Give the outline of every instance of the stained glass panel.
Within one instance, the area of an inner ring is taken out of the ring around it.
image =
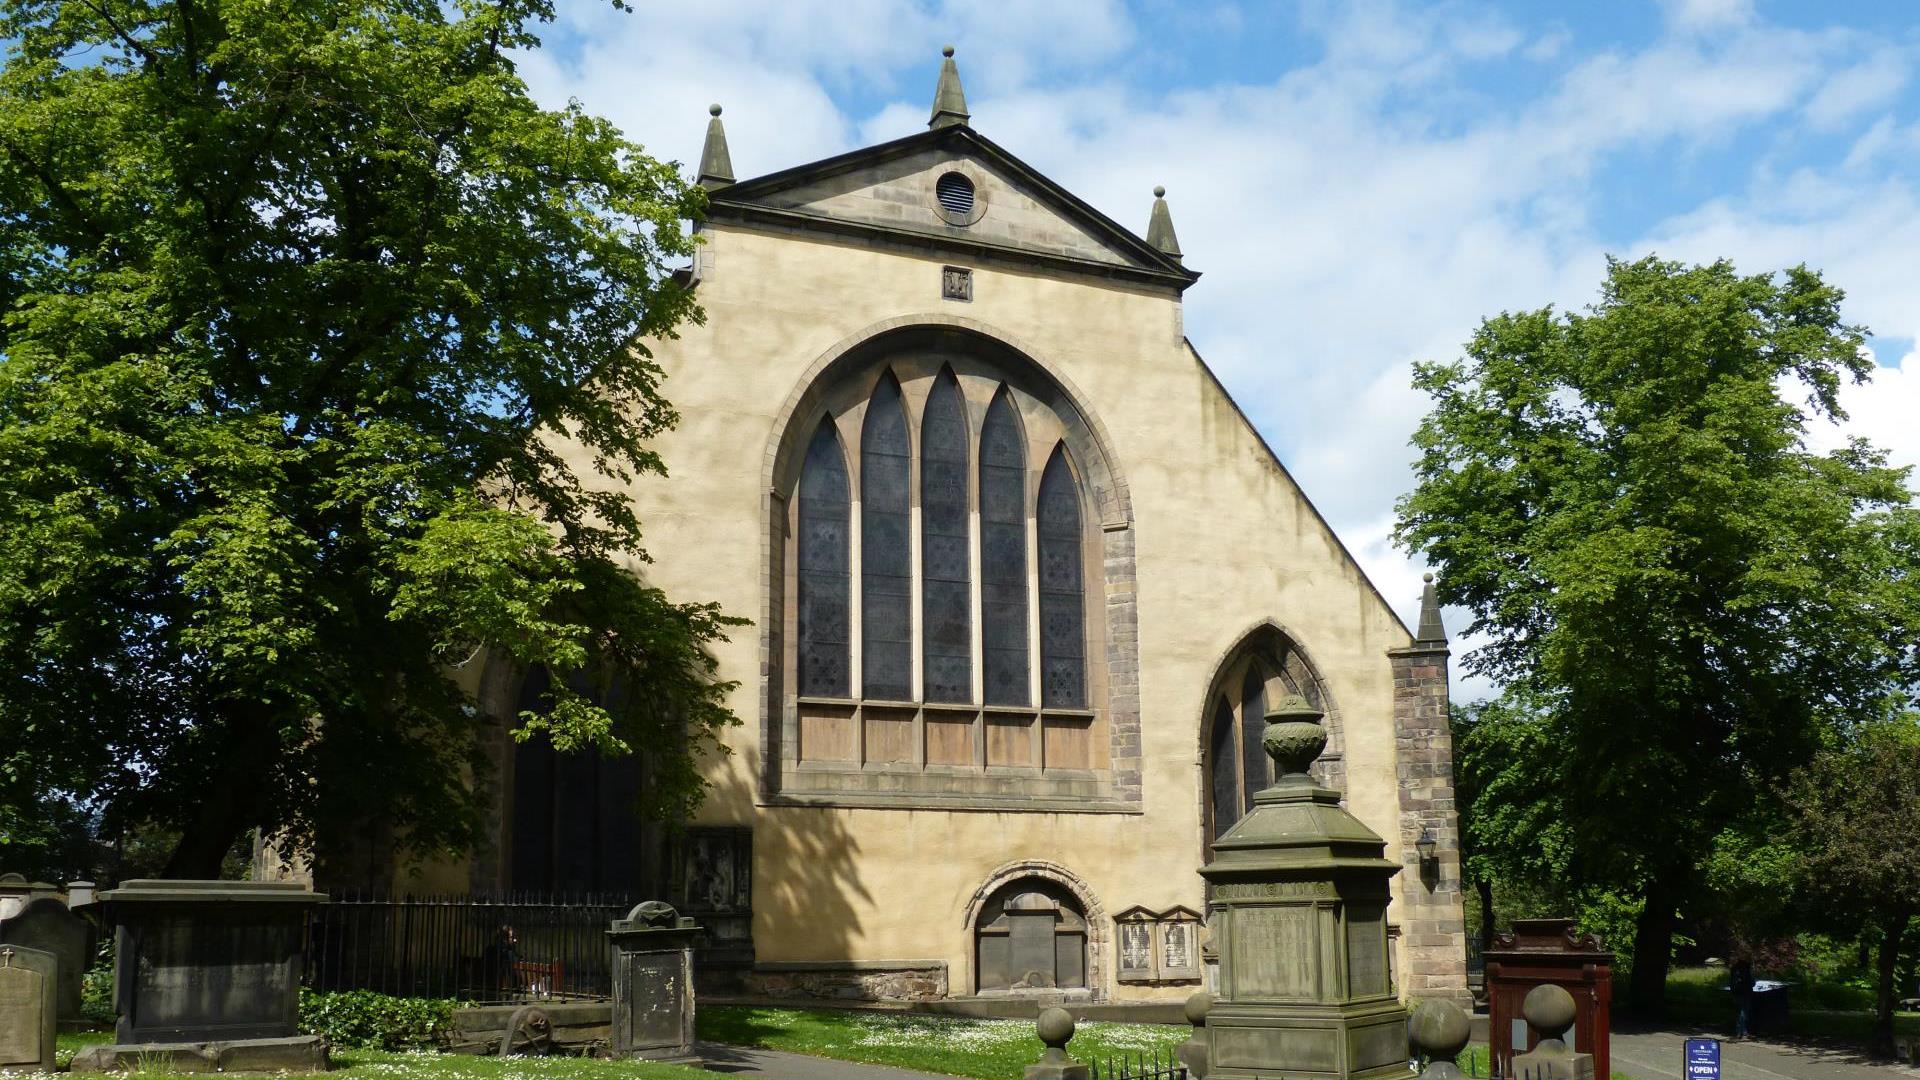
[[[1254,793],[1265,788],[1270,782],[1270,763],[1262,745],[1265,729],[1264,718],[1267,710],[1265,673],[1257,663],[1250,666],[1243,680],[1242,693],[1242,759],[1244,774],[1244,794],[1249,802]]]
[[[1026,462],[1022,431],[1008,392],[1003,388],[991,402],[982,427],[980,460],[981,566],[985,701],[992,705],[1026,705],[1030,703],[1028,641],[1027,525],[1025,504]]]
[[[810,443],[803,465],[799,493],[797,548],[798,574],[798,693],[808,696],[850,697],[850,493],[845,461],[830,417],[823,420]]]
[[[1209,772],[1212,816],[1212,833],[1209,839],[1217,839],[1240,818],[1237,740],[1233,709],[1226,697],[1220,697],[1216,702],[1209,742]]]
[[[937,378],[929,395],[922,421],[921,482],[923,676],[925,700],[941,702],[966,702],[972,700],[971,642],[972,637],[967,495],[968,434],[960,391],[952,372],[946,371]]]
[[[901,701],[911,698],[911,580],[909,495],[910,451],[904,407],[898,383],[889,374],[882,377],[869,402],[862,431],[861,456],[862,548],[862,693],[865,698]]]
[[[1086,702],[1083,553],[1080,499],[1077,484],[1062,447],[1056,449],[1043,474],[1039,491],[1037,514],[1043,707],[1084,709]]]

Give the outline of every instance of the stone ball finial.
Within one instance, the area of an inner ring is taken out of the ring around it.
[[[712,117],[719,117],[722,113],[722,106],[718,103],[714,103],[709,105],[709,112]]]
[[[1563,987],[1552,984],[1542,984],[1529,991],[1522,1002],[1522,1014],[1529,1026],[1544,1036],[1556,1036],[1571,1026],[1577,1016],[1577,1008],[1573,996]]]
[[[1153,192],[1156,198],[1164,197],[1167,189],[1162,185],[1156,185],[1153,190]]]
[[[1290,694],[1271,707],[1265,717],[1267,725],[1262,741],[1263,748],[1277,767],[1279,776],[1305,775],[1308,769],[1324,750],[1328,740],[1327,733],[1319,722],[1324,713],[1299,694]]]
[[[1434,576],[1430,571],[1423,574],[1422,579],[1424,583],[1432,583],[1434,580]]]
[[[1425,999],[1416,1004],[1407,1022],[1408,1039],[1415,1053],[1438,1061],[1453,1061],[1471,1040],[1471,1024],[1466,1014],[1458,1005],[1444,999]]]
[[[1038,1015],[1036,1022],[1036,1033],[1045,1046],[1050,1050],[1062,1051],[1075,1035],[1076,1025],[1071,1013],[1064,1009],[1056,1006],[1042,1010]]]
[[[943,57],[952,58],[955,54],[955,47],[951,44],[943,45],[942,52]]]
[[[1208,1014],[1214,1002],[1214,994],[1203,990],[1196,992],[1188,997],[1184,1006],[1184,1015],[1190,1025],[1197,1028],[1204,1026]]]

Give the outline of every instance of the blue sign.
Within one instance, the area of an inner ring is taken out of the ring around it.
[[[1690,1039],[1685,1042],[1684,1069],[1686,1080],[1721,1080],[1721,1043],[1716,1039]]]

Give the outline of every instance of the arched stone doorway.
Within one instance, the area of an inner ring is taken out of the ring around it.
[[[1105,998],[1107,922],[1103,908],[1071,873],[1054,864],[1032,861],[1005,866],[985,881],[969,903],[966,924],[970,939],[974,992],[989,995],[1016,995],[1027,992],[1065,993],[1084,1000]]]

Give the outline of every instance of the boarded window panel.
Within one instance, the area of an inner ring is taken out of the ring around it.
[[[1240,818],[1237,736],[1232,705],[1224,695],[1217,700],[1209,743],[1209,760],[1212,831],[1211,839],[1217,839]]]
[[[972,637],[967,478],[968,436],[960,390],[952,373],[946,370],[934,383],[923,416],[921,474],[923,678],[925,700],[941,702],[966,702],[972,699],[971,641]]]
[[[1028,642],[1027,518],[1025,505],[1026,461],[1023,435],[1010,398],[1004,387],[991,402],[982,428],[980,462],[981,557],[985,699],[989,705],[1025,705],[1030,704]]]
[[[1037,511],[1043,707],[1053,708],[1083,708],[1087,706],[1082,517],[1078,487],[1062,446],[1055,450],[1042,477]]]
[[[880,380],[868,405],[861,441],[862,566],[862,695],[868,699],[907,701],[912,695],[911,574],[909,489],[910,453],[905,411],[898,383],[889,374]]]
[[[1264,719],[1267,707],[1264,674],[1255,664],[1249,668],[1243,680],[1242,693],[1242,761],[1244,773],[1244,794],[1249,803],[1254,793],[1265,788],[1270,782],[1270,765],[1262,745],[1265,729]]]
[[[830,417],[823,420],[810,443],[803,466],[799,492],[797,551],[798,571],[798,692],[803,696],[850,697],[850,490],[845,461]]]

